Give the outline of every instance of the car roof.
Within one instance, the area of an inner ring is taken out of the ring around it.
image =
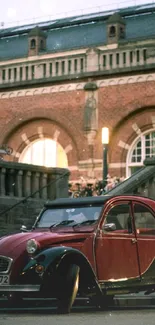
[[[152,199],[144,196],[133,194],[114,195],[104,194],[106,195],[87,197],[69,198],[60,198],[50,201],[50,200],[43,204],[45,208],[59,207],[60,208],[62,206],[74,206],[90,205],[88,204],[94,205],[98,205],[103,204],[111,198],[115,198],[115,197],[124,199],[125,198],[129,200],[133,199],[134,198],[140,200],[144,203],[148,203],[147,204],[155,202],[155,200]]]
[[[70,198],[62,198],[56,199],[52,201],[48,201],[43,205],[46,207],[66,206],[67,205],[72,206],[92,204],[92,205],[101,204],[102,204],[108,200],[111,196],[109,195],[106,195],[102,196],[96,196],[88,197]]]

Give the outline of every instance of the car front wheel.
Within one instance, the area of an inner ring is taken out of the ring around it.
[[[80,270],[78,266],[74,264],[73,264],[69,266],[66,277],[64,278],[64,282],[63,291],[59,297],[58,300],[58,313],[64,314],[69,313],[75,300],[78,291],[79,285],[79,270]]]

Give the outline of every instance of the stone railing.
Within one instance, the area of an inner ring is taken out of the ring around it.
[[[33,224],[36,217],[40,212],[46,200],[52,200],[56,198],[64,197],[68,197],[68,188],[69,172],[67,169],[55,168],[49,168],[19,163],[10,162],[6,162],[0,161],[0,235],[7,233],[19,231],[22,224],[26,225],[29,229]]]
[[[105,194],[113,195],[134,194],[145,196],[150,198],[155,199],[155,158],[149,158],[144,161],[144,166],[140,170],[136,172],[130,177],[123,182],[118,185],[114,188],[106,192]]]
[[[35,80],[56,78],[66,76],[82,73],[86,71],[85,68],[86,64],[85,55],[81,55],[69,57],[56,58],[49,60],[44,60],[32,63],[26,62],[28,63],[22,63],[17,65],[13,65],[9,66],[7,62],[7,66],[1,66],[0,80],[0,84],[7,84],[16,83]]]
[[[68,196],[68,184],[69,172],[67,169],[55,168],[49,168],[19,163],[9,162],[0,162],[0,196],[5,196],[21,198],[29,197],[46,200],[49,199],[54,199],[57,197],[63,197]]]
[[[117,50],[109,52],[110,51],[105,52],[105,51],[101,53],[100,58],[100,69],[104,71],[114,69],[119,69],[135,67],[142,66],[148,63],[147,53],[147,49],[146,48],[132,49],[132,48],[129,50]]]
[[[151,54],[150,50],[146,48],[137,48],[135,49],[121,49],[107,50],[89,49],[81,54],[74,55],[70,56],[59,57],[59,52],[58,56],[50,59],[43,59],[38,61],[30,62],[29,61],[16,64],[11,63],[10,67],[8,62],[0,67],[0,87],[4,87],[8,85],[31,83],[41,82],[43,80],[47,82],[59,78],[77,77],[78,75],[89,74],[93,72],[105,74],[109,73],[118,72],[128,69],[144,69],[155,64],[155,58]]]

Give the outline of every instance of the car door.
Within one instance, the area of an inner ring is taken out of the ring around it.
[[[96,244],[95,248],[96,256],[96,262],[97,274],[99,281],[111,281],[124,281],[135,278],[135,279],[139,279],[140,273],[138,259],[136,240],[133,224],[131,205],[131,201],[120,201],[111,205],[105,210],[103,212],[103,216],[101,220],[100,227],[96,239]],[[115,226],[115,230],[111,229],[113,224]],[[109,225],[109,228],[106,226]]]
[[[140,268],[141,277],[142,281],[150,283],[151,282],[155,282],[155,214],[153,210],[148,206],[147,205],[142,203],[143,202],[133,202],[133,213],[135,225],[138,248],[138,249]]]

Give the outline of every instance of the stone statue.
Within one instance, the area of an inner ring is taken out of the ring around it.
[[[95,130],[96,132],[97,128],[97,116],[96,99],[94,97],[94,93],[95,92],[91,91],[88,93],[88,97],[86,101],[84,115],[84,131],[88,131]]]

